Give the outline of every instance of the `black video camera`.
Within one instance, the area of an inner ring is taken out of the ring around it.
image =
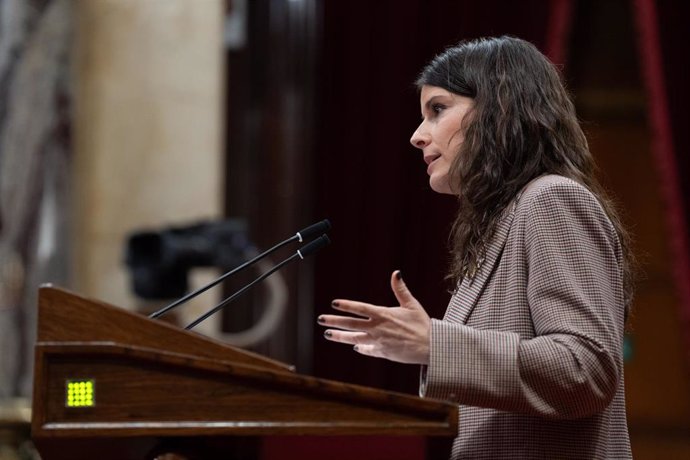
[[[142,231],[133,233],[128,237],[126,253],[126,265],[130,268],[132,288],[136,295],[143,298],[153,300],[171,299],[183,296],[188,290],[188,272],[193,267],[218,267],[224,271],[228,271],[246,261],[248,252],[254,249],[247,235],[247,222],[241,219],[229,219],[224,221],[204,222],[184,227],[172,227],[159,231]]]

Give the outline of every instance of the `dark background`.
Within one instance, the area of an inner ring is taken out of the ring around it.
[[[313,221],[326,217],[333,222],[332,245],[308,263],[286,270],[291,293],[290,314],[282,329],[259,352],[297,364],[299,371],[321,377],[416,394],[419,368],[360,356],[347,347],[324,341],[314,318],[328,311],[331,299],[342,296],[388,306],[396,302],[389,288],[390,272],[400,268],[409,287],[433,318],[442,316],[450,294],[444,276],[447,266],[447,237],[455,208],[454,199],[431,192],[421,156],[408,142],[419,121],[419,99],[413,84],[419,70],[436,54],[461,39],[508,34],[530,40],[562,68],[605,183],[621,206],[643,267],[628,338],[632,352],[625,366],[629,422],[635,458],[687,458],[690,454],[690,381],[688,374],[688,314],[690,307],[686,218],[690,213],[687,52],[682,44],[687,36],[688,7],[685,1],[572,0],[484,1],[419,0],[393,1],[259,0],[249,3],[248,42],[244,49],[228,51],[227,215],[248,217],[256,241],[265,248]],[[391,442],[336,448],[344,457],[389,458],[382,449]],[[250,322],[260,307],[259,298],[225,316],[229,329]],[[391,458],[418,458],[420,440],[398,440]],[[265,448],[266,459],[283,446],[318,445],[320,440],[277,440]]]

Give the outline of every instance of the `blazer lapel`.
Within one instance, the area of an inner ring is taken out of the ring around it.
[[[465,277],[460,284],[450,300],[449,306],[443,319],[448,320],[456,323],[465,324],[469,317],[497,264],[503,251],[515,213],[517,198],[509,207],[510,210],[500,222],[493,237],[486,250],[485,258],[476,274],[472,279]]]

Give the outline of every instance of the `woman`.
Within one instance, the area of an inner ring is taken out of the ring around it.
[[[405,285],[399,271],[394,272],[390,283],[400,306],[389,308],[343,299],[333,300],[333,308],[350,315],[323,315],[318,318],[327,339],[351,345],[361,354],[422,365],[420,395],[460,403],[460,429],[453,447],[453,458],[492,459],[631,458],[625,413],[622,350],[624,324],[631,295],[631,258],[627,237],[613,209],[594,176],[594,164],[573,107],[556,69],[533,45],[514,37],[499,37],[462,43],[437,56],[422,72],[419,81],[422,121],[410,140],[422,152],[433,191],[456,195],[460,205],[451,236],[452,258],[449,275],[456,287],[443,320],[431,319]]]

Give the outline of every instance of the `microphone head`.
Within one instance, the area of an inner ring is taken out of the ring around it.
[[[331,229],[331,225],[329,219],[325,219],[321,221],[311,225],[296,233],[299,238],[300,236],[300,242],[306,240],[310,239],[316,235],[323,234],[327,232]]]
[[[330,244],[330,240],[327,235],[324,234],[319,237],[305,245],[299,250],[297,252],[300,256],[303,259],[324,247]]]

